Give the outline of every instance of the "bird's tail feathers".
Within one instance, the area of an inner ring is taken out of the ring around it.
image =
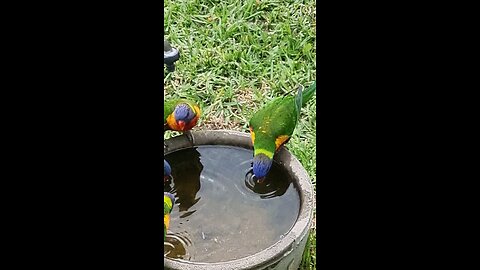
[[[302,107],[306,105],[307,102],[311,99],[313,95],[316,91],[316,81],[314,81],[312,85],[310,85],[307,89],[303,91],[302,96],[302,103],[301,101]]]
[[[297,113],[297,119],[299,119],[300,115],[301,107],[302,109],[303,99],[303,91],[304,87],[302,86],[300,86],[298,90],[297,95],[295,97],[295,105]]]

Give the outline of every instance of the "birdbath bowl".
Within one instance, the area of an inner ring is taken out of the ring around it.
[[[265,185],[276,188],[272,193],[255,193],[255,186],[249,188],[248,181],[243,182],[240,178],[243,174],[247,180],[253,156],[253,149],[249,134],[235,131],[222,130],[208,131],[195,131],[165,140],[164,147],[164,157],[171,163],[173,175],[171,190],[167,190],[179,196],[173,209],[167,243],[170,235],[171,239],[192,238],[185,242],[186,250],[183,256],[172,257],[164,243],[164,268],[179,270],[227,270],[260,269],[297,270],[302,260],[302,255],[307,242],[312,221],[314,193],[312,184],[306,171],[296,157],[283,147],[275,154],[271,174],[271,184]],[[266,225],[266,230],[260,230],[256,239],[232,240],[233,234],[242,237],[249,233],[258,232],[257,224]],[[196,176],[197,185],[193,195],[185,186],[194,185],[188,177],[187,170],[194,171],[200,167]],[[203,217],[207,222],[196,221],[189,232],[184,226],[195,219]],[[276,231],[279,227],[276,222],[288,220],[280,233]],[[243,256],[236,254],[237,247],[249,251]],[[245,196],[245,201],[235,202],[236,196]],[[212,243],[211,249],[201,245],[205,241]],[[243,161],[236,164],[227,162],[236,158]],[[283,178],[288,179],[286,186],[281,184]],[[188,155],[194,155],[196,159],[190,161]],[[267,241],[263,240],[269,235],[274,235]],[[188,250],[194,248],[201,249],[194,252]],[[266,188],[258,184],[257,189]],[[223,198],[217,202],[213,198]],[[231,215],[222,219],[221,215]],[[217,173],[216,168],[223,171]],[[201,212],[202,208],[209,210]]]

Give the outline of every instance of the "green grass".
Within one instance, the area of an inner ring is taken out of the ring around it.
[[[164,22],[165,38],[181,52],[181,58],[176,63],[176,70],[173,74],[165,71],[164,88],[165,99],[180,97],[192,99],[198,102],[202,108],[203,115],[196,129],[226,129],[246,131],[249,118],[255,111],[273,98],[288,94],[299,85],[308,86],[316,79],[316,37],[315,26],[316,6],[314,0],[297,1],[227,0],[174,0],[164,0]],[[316,96],[302,109],[302,115],[295,132],[287,147],[300,161],[309,173],[312,182],[316,187]],[[315,221],[312,226],[308,248],[306,249],[300,269],[316,269],[315,260],[316,235]],[[176,133],[166,132],[165,139]]]

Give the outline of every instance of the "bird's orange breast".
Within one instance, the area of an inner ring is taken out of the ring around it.
[[[167,125],[168,125],[170,129],[177,131],[180,129],[176,122],[176,120],[173,113],[171,113],[167,118]]]
[[[169,227],[169,222],[170,220],[169,215],[165,215],[164,218],[164,224],[168,230]]]

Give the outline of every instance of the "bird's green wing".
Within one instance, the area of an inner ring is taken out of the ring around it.
[[[302,86],[299,88],[295,97],[289,96],[274,99],[254,114],[249,121],[249,126],[253,132],[252,137],[254,140],[254,146],[256,153],[258,149],[263,149],[270,153],[274,153],[275,147],[284,143],[293,133],[300,117],[301,108],[311,99],[316,90],[316,84],[315,82],[305,90]]]
[[[254,147],[256,149],[263,149],[272,153],[275,151],[276,144],[275,143],[277,139],[282,136],[286,138],[292,135],[298,120],[298,115],[294,99],[291,95],[290,97],[277,98],[272,101],[253,115],[249,123],[254,133],[255,138]]]
[[[295,99],[292,97],[287,97],[282,99],[279,103],[274,109],[272,119],[268,128],[271,132],[277,138],[280,136],[290,136],[292,135],[298,121],[299,115],[299,110],[297,109]]]

